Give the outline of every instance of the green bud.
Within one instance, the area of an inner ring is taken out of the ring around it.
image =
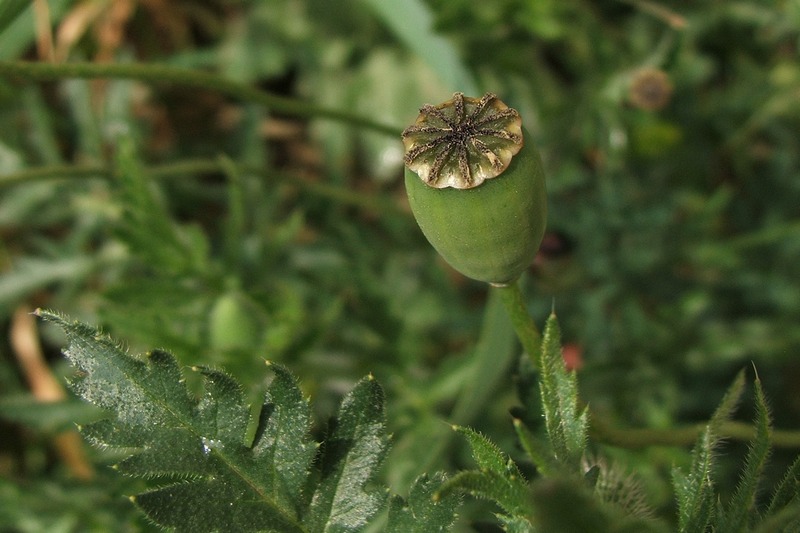
[[[212,349],[225,351],[253,349],[257,341],[259,332],[258,323],[249,301],[239,291],[231,290],[217,298],[210,310],[208,320],[209,343]]]
[[[533,144],[524,142],[525,133],[519,114],[489,92],[481,98],[468,98],[457,92],[451,100],[436,106],[424,105],[415,123],[402,132],[406,153],[405,185],[412,211],[423,233],[431,244],[452,267],[468,277],[500,286],[514,282],[532,262],[542,240],[546,223],[546,197],[544,173],[539,155]]]

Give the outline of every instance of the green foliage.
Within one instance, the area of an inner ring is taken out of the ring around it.
[[[412,485],[407,501],[398,496],[391,496],[387,527],[383,530],[387,533],[430,533],[449,530],[456,516],[454,511],[460,502],[457,495],[453,494],[442,497],[436,492],[446,479],[442,474],[436,474],[432,476],[422,475]]]
[[[503,511],[497,516],[507,531],[527,532],[540,531],[663,531],[663,524],[652,520],[635,505],[631,505],[636,488],[630,484],[609,482],[610,473],[595,466],[585,471],[588,422],[586,408],[580,414],[576,376],[566,369],[561,356],[562,350],[557,318],[552,313],[547,322],[542,340],[540,387],[547,439],[542,440],[531,432],[520,419],[515,419],[514,424],[521,447],[543,477],[532,480],[527,479],[514,461],[503,453],[494,443],[476,431],[458,426],[453,428],[466,438],[479,469],[459,472],[442,485],[441,494],[448,495],[457,491],[494,502]]]
[[[243,404],[262,405],[264,358],[297,372],[309,404],[312,439],[323,441],[317,422],[334,417],[351,384],[370,372],[384,385],[387,429],[394,445],[358,501],[369,502],[385,484],[392,493],[369,527],[402,531],[446,510],[429,502],[442,478],[425,472],[469,470],[468,438],[448,426],[469,427],[507,453],[524,476],[538,520],[566,530],[579,501],[599,524],[617,525],[648,515],[679,530],[681,497],[688,517],[712,513],[711,524],[766,533],[799,531],[798,504],[796,356],[800,351],[800,226],[797,215],[800,116],[799,15],[798,2],[599,2],[430,0],[410,2],[311,0],[151,2],[48,0],[45,21],[29,1],[2,0],[0,8],[0,319],[6,331],[19,307],[57,309],[123,339],[133,353],[162,346],[184,367],[223,368],[241,382]],[[415,117],[421,104],[443,101],[458,89],[475,96],[489,90],[520,111],[542,155],[547,177],[550,234],[524,281],[523,306],[540,324],[556,300],[565,355],[577,355],[581,400],[575,407],[548,394],[549,409],[565,406],[574,423],[591,406],[585,458],[578,466],[579,431],[550,439],[535,361],[514,366],[520,348],[494,292],[459,277],[438,261],[403,206],[401,144],[394,132]],[[70,398],[52,405],[38,405],[13,345],[3,341],[0,354],[0,531],[152,531],[155,527],[124,496],[150,492],[165,480],[118,476],[101,465],[123,462],[131,450],[85,448],[97,477],[78,483],[59,454],[57,432],[96,421],[97,409]],[[689,451],[738,369],[755,362],[773,426],[767,466],[762,439],[740,445],[763,430],[758,401],[743,401],[742,415],[714,427],[704,447]],[[490,520],[516,532],[540,523],[467,496],[451,529],[458,533],[484,529]],[[63,333],[47,324],[39,331],[45,361],[58,380],[75,378],[60,354]],[[669,92],[662,106],[641,107],[642,74],[662,72]],[[19,59],[58,73],[36,80],[4,69]],[[184,373],[191,398],[202,391],[205,373]],[[104,72],[101,79],[76,79],[73,69],[83,65]],[[164,69],[177,69],[197,83],[164,82]],[[51,28],[57,61],[50,61],[46,28]],[[251,413],[245,437],[252,441],[258,417]],[[307,484],[316,486],[322,473],[315,462]],[[506,491],[506,471],[488,480]],[[307,509],[314,492],[304,487],[301,509]],[[142,77],[120,74],[138,68]]]
[[[82,427],[83,434],[99,447],[122,451],[126,456],[114,469],[127,476],[156,480],[156,485],[131,498],[154,523],[182,531],[326,531],[337,532],[362,531],[386,502],[386,491],[376,483],[376,473],[383,460],[387,446],[383,391],[371,376],[360,381],[343,400],[336,418],[331,424],[319,454],[310,436],[310,408],[289,371],[278,365],[270,365],[274,375],[251,435],[249,414],[240,385],[227,374],[207,368],[193,368],[202,375],[204,394],[197,400],[190,395],[175,359],[164,351],[151,351],[144,362],[125,353],[113,340],[88,326],[43,311],[39,315],[63,328],[69,342],[65,354],[81,373],[70,385],[80,397],[110,412],[109,418]],[[397,525],[418,513],[427,517],[425,532],[442,530],[452,523],[456,499],[449,498],[430,504],[420,501],[440,480],[421,479],[413,488],[408,506],[398,497],[393,498],[391,520]]]
[[[479,471],[465,471],[456,475],[443,485],[442,492],[446,494],[453,490],[460,490],[475,496],[491,500],[498,504],[508,516],[522,517],[531,516],[531,506],[530,495],[524,477],[512,460],[504,455],[496,446],[485,437],[467,428],[455,427],[454,429],[466,437],[470,445],[473,457],[480,467]]]
[[[8,0],[0,4],[0,32],[6,28],[24,9],[30,5],[26,0]]]
[[[710,528],[715,531],[747,532],[752,531],[791,531],[792,523],[796,526],[800,517],[800,493],[797,486],[791,487],[797,462],[790,469],[783,481],[776,490],[764,515],[758,507],[759,486],[770,450],[771,421],[760,379],[755,379],[755,405],[756,409],[755,434],[750,444],[739,483],[729,501],[723,504],[714,483],[714,470],[716,466],[716,450],[721,440],[720,432],[721,426],[731,416],[744,387],[744,375],[742,371],[731,386],[711,420],[704,430],[693,450],[692,466],[687,474],[676,468],[673,474],[678,507],[679,531],[686,532],[705,531]]]
[[[742,371],[737,377],[727,392],[710,421],[700,436],[692,452],[692,463],[689,470],[685,475],[680,469],[673,469],[674,484],[678,505],[679,529],[683,532],[703,531],[712,522],[716,509],[716,501],[711,474],[715,452],[721,440],[719,432],[720,426],[732,416],[745,385],[744,374]]]
[[[588,419],[588,409],[579,406],[576,372],[570,372],[566,369],[563,359],[558,322],[554,313],[549,317],[544,330],[539,368],[541,373],[540,382],[542,405],[548,436],[557,460],[569,469],[576,470],[585,451],[587,441]]]
[[[441,494],[459,491],[496,503],[503,512],[497,516],[507,531],[612,532],[659,532],[668,530],[667,524],[654,518],[635,479],[624,477],[604,460],[591,459],[587,454],[588,410],[580,411],[576,376],[565,368],[557,319],[552,313],[547,322],[542,341],[539,385],[547,439],[543,442],[519,419],[513,420],[518,440],[527,457],[537,468],[539,477],[529,480],[524,476],[514,461],[502,453],[496,445],[480,433],[458,426],[453,428],[466,438],[479,469],[460,472],[441,485]],[[714,483],[717,451],[721,444],[723,428],[732,416],[745,387],[745,372],[740,372],[703,430],[693,450],[691,465],[686,473],[680,468],[673,468],[674,489],[677,501],[678,532],[726,531],[737,532],[766,531],[768,526],[784,532],[796,522],[800,508],[796,461],[778,487],[764,513],[758,501],[759,490],[770,449],[771,422],[760,379],[755,380],[755,429],[738,486],[727,501],[723,501]]]
[[[755,382],[756,404],[755,436],[751,442],[740,481],[733,496],[728,503],[719,513],[720,519],[716,527],[720,531],[747,531],[752,528],[757,516],[756,509],[756,500],[759,482],[770,451],[770,445],[769,441],[771,424],[768,409],[760,380],[756,378]]]

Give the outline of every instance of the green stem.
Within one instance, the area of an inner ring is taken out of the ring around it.
[[[271,110],[294,116],[320,118],[341,122],[399,138],[401,130],[393,126],[377,122],[369,118],[355,115],[344,111],[315,106],[306,102],[272,94],[258,89],[250,85],[227,79],[214,73],[162,65],[139,63],[117,64],[75,63],[52,63],[13,61],[0,61],[0,77],[17,77],[25,79],[41,81],[73,78],[94,79],[100,78],[133,79],[150,83],[179,85],[212,90],[239,100],[253,102],[264,106]]]
[[[379,213],[408,214],[392,201],[367,195],[345,188],[311,181],[253,166],[243,165],[234,165],[235,170],[243,174],[252,174],[294,185],[311,194],[332,200],[340,204],[352,206]],[[114,173],[113,167],[95,164],[83,165],[53,165],[27,169],[12,173],[0,175],[0,190],[7,187],[20,184],[58,179],[75,179],[110,178]],[[193,159],[149,167],[146,171],[152,177],[158,179],[168,179],[182,176],[222,172],[230,169],[219,157],[214,159]]]
[[[695,443],[700,434],[705,429],[706,423],[666,429],[647,429],[617,428],[595,412],[590,412],[589,417],[592,437],[599,442],[625,448],[640,448],[650,446],[690,446]],[[518,281],[503,287],[493,287],[499,294],[519,340],[537,368],[540,357],[541,335],[524,302]],[[749,441],[755,436],[755,429],[750,425],[738,422],[727,422],[721,426],[720,431],[723,437],[735,440]],[[772,430],[770,439],[773,446],[787,448],[800,448],[800,431]]]
[[[496,291],[500,296],[519,340],[534,366],[538,370],[541,353],[541,335],[525,304],[518,280],[506,286],[492,286],[492,290]]]
[[[694,444],[701,433],[707,427],[704,423],[686,426],[663,429],[652,429],[616,428],[593,412],[590,417],[592,435],[596,440],[611,445],[632,449],[654,446],[690,446]],[[721,425],[719,433],[723,438],[741,441],[751,441],[755,435],[755,429],[749,424],[738,422],[726,422]],[[781,448],[800,448],[800,431],[780,430],[772,429],[770,439],[773,446]]]

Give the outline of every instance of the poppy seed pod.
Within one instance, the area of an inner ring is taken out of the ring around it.
[[[431,244],[452,267],[468,277],[500,286],[512,284],[531,263],[541,242],[546,224],[546,196],[544,175],[540,158],[533,144],[524,142],[525,134],[519,114],[489,92],[481,98],[468,98],[457,92],[451,100],[437,106],[423,105],[416,121],[402,133],[405,150],[405,184],[412,211],[423,233]]]

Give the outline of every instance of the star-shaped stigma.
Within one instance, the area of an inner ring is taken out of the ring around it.
[[[455,93],[452,99],[440,105],[424,105],[415,123],[404,130],[402,136],[406,151],[404,158],[406,166],[413,171],[428,185],[435,188],[469,189],[501,174],[523,146],[522,123],[519,113],[506,105],[490,92],[479,98],[466,97],[461,93]]]

